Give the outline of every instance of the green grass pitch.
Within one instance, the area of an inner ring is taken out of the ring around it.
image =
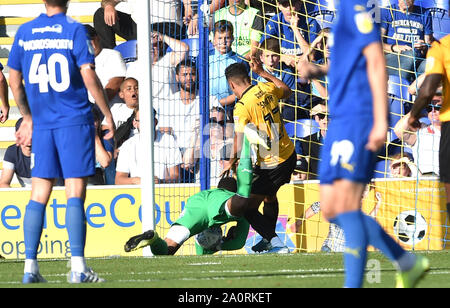
[[[98,258],[88,259],[88,266],[92,267],[101,277],[105,278],[107,282],[100,284],[69,285],[66,281],[66,275],[69,270],[67,260],[40,260],[40,272],[49,283],[24,286],[20,283],[23,271],[23,261],[7,260],[0,260],[0,288],[33,287],[56,288],[80,287],[133,288],[137,287],[144,288],[338,288],[342,287],[344,276],[342,254],[338,253],[314,253],[306,254],[297,253],[286,255],[263,254],[259,255],[227,255],[193,256],[136,257]],[[368,255],[368,263],[364,286],[368,288],[387,288],[394,287],[395,270],[392,264],[379,253],[371,252]],[[417,252],[429,257],[431,264],[431,269],[417,287],[423,288],[444,287],[450,287],[450,252],[445,251],[437,252]]]

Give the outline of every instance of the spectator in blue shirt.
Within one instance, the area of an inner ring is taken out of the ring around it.
[[[427,50],[433,39],[432,21],[430,15],[425,13],[422,7],[414,5],[414,0],[399,0],[398,5],[394,4],[390,9],[383,9],[381,17],[381,32],[383,39],[383,45],[386,56],[387,66],[389,75],[395,75],[411,81],[415,79],[415,71],[419,75],[424,73],[425,69],[425,59]]]
[[[308,50],[309,46],[308,29],[305,10],[301,0],[280,0],[278,3],[278,8],[280,12],[269,20],[266,26],[265,31],[260,41],[260,43],[269,38],[275,38],[281,41],[281,61],[290,66],[295,67],[296,56],[300,56]],[[301,36],[296,38],[293,28],[298,28],[300,32]]]
[[[232,46],[234,39],[233,32],[234,30],[231,22],[224,20],[220,20],[214,24],[214,38],[213,42],[214,50],[209,56],[209,77],[210,95],[216,96],[219,100],[220,104],[227,110],[228,118],[232,119],[231,113],[235,103],[236,97],[229,88],[228,83],[224,74],[225,69],[230,65],[241,61],[241,60],[236,53],[232,51]]]

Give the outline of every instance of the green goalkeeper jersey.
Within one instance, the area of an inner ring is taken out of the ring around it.
[[[231,222],[237,222],[237,235],[233,240],[225,241],[222,245],[222,250],[235,250],[243,247],[247,238],[249,228],[249,224],[245,218],[241,217],[235,217],[230,215],[226,212],[225,207],[227,200],[234,196],[236,193],[223,189],[216,188],[199,192],[188,199],[185,207],[179,218],[174,223],[184,226],[190,230],[190,236],[193,236],[212,226],[221,226],[224,224]]]

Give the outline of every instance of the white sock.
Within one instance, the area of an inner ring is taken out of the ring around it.
[[[39,273],[39,268],[38,264],[37,259],[27,259],[25,260],[24,273],[30,273],[35,274]]]
[[[398,270],[403,271],[408,271],[413,268],[416,262],[416,257],[414,254],[407,252],[406,252],[397,260],[396,261],[394,264]]]
[[[270,243],[272,246],[273,247],[283,247],[285,246],[278,236],[276,236],[271,239]]]
[[[88,271],[87,270],[87,266],[84,257],[74,256],[72,257],[71,258],[71,271],[80,273]]]

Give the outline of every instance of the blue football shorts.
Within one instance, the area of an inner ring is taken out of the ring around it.
[[[337,119],[332,119],[329,123],[326,137],[321,152],[321,159],[319,165],[319,178],[321,184],[332,184],[335,180],[346,179],[353,182],[365,184],[369,183],[373,177],[376,160],[376,153],[365,149],[373,123],[372,116],[367,118]]]
[[[32,143],[31,166],[31,173],[32,177],[45,178],[49,179],[54,178],[80,178],[90,176],[95,174],[95,129],[93,125],[74,125],[74,126],[52,129],[37,129],[33,130]]]

